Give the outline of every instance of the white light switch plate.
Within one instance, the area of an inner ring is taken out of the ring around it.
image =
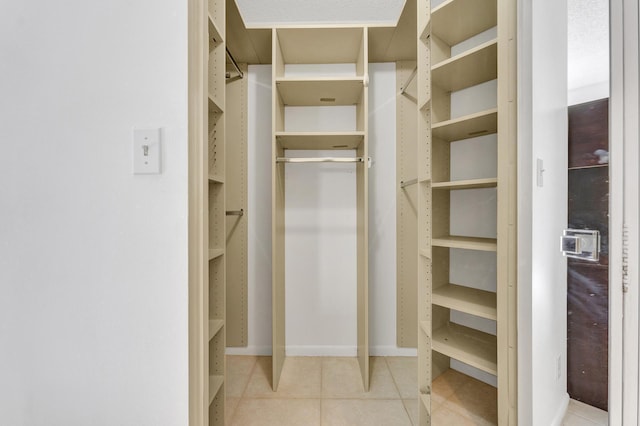
[[[161,150],[160,129],[134,129],[133,146],[133,158],[134,162],[133,171],[134,174],[157,174],[161,173]]]

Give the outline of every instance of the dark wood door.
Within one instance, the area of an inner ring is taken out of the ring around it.
[[[569,186],[568,190],[569,198],[568,223],[570,228],[599,230],[601,235],[601,251],[599,263],[572,259],[568,261],[568,293],[567,306],[568,312],[567,371],[568,391],[571,398],[604,410],[608,409],[608,244],[609,167],[608,161],[608,98],[569,107]]]

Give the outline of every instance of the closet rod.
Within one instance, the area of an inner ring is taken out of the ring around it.
[[[243,216],[244,214],[243,208],[239,210],[231,211],[226,211],[226,216]]]
[[[365,160],[361,157],[350,158],[344,157],[324,157],[302,158],[295,158],[281,157],[277,157],[276,160],[277,163],[319,163],[323,162],[346,163],[352,163],[354,162],[361,163]]]
[[[404,95],[408,87],[417,74],[417,66],[416,66],[408,79],[405,83],[401,88],[400,94]]]
[[[225,47],[227,56],[229,57],[234,67],[237,71],[239,73],[239,77],[242,78],[244,77],[244,73],[243,72],[239,67],[239,66],[236,61],[233,57],[228,48]],[[230,76],[227,72],[227,78],[230,78]]]
[[[415,178],[407,181],[401,181],[400,186],[402,188],[404,188],[408,186],[416,184],[419,181],[417,180],[419,179]]]

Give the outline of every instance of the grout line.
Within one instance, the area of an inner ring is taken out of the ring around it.
[[[413,425],[413,421],[405,403],[403,399],[402,398],[402,393],[397,383],[396,379],[390,366],[387,357],[382,357],[386,365],[391,377],[399,397],[400,397],[400,401],[410,423]],[[419,399],[418,400],[418,404],[420,404],[421,403]]]
[[[379,358],[383,358],[385,364],[389,372],[397,392],[400,399],[402,399],[402,394],[398,385],[396,381],[396,379],[391,369],[387,360],[387,357],[381,357]]]
[[[253,364],[250,370],[249,376],[247,381],[243,389],[240,399],[241,399],[245,398],[245,394],[249,384],[250,383],[255,370],[258,363],[258,356],[256,356]]]

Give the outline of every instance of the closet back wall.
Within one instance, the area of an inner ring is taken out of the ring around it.
[[[356,206],[355,175],[350,165],[287,165],[287,267],[287,307],[286,318],[288,355],[331,355],[356,356],[356,328],[355,271],[356,249],[355,214]],[[373,355],[414,355],[416,350],[397,348],[395,335],[396,259],[395,117],[396,117],[395,63],[370,64],[369,131],[370,154],[374,162],[370,172],[370,254],[370,342]],[[249,269],[248,284],[249,302],[248,317],[249,335],[247,348],[228,348],[228,354],[271,354],[271,223],[270,188],[271,82],[271,67],[267,65],[249,66],[248,110],[248,169]],[[321,121],[343,126],[349,124],[348,111],[342,111],[339,117],[322,116]],[[329,155],[355,155],[350,151],[334,152]]]

